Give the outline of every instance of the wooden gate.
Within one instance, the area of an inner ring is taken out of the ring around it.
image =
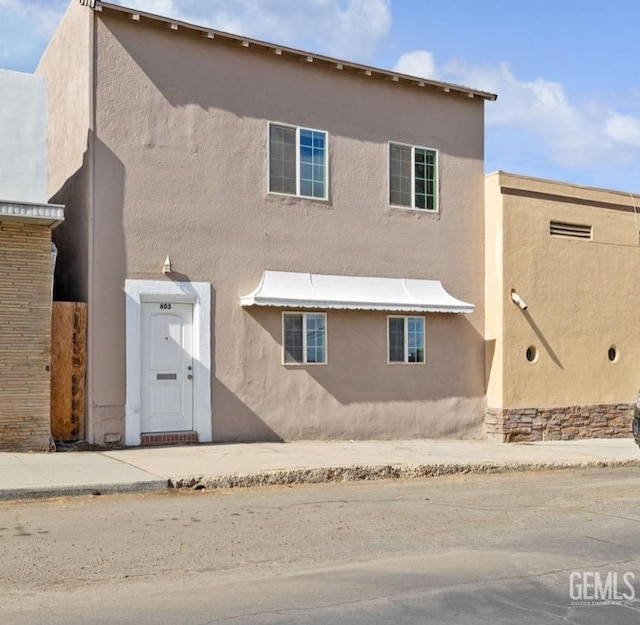
[[[86,340],[87,320],[87,304],[76,302],[53,302],[52,320],[51,371],[51,427],[53,439],[57,441],[75,441],[84,439],[85,405]]]

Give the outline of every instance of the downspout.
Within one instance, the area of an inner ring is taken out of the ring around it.
[[[97,43],[96,38],[97,17],[95,11],[95,0],[80,0],[80,3],[88,6],[91,12],[89,39],[89,81],[88,160],[88,191],[87,195],[88,203],[88,215],[87,234],[88,238],[87,299],[87,365],[86,422],[85,439],[90,443],[95,444],[94,400],[95,394],[94,305],[95,245],[95,164],[96,92]]]
[[[54,281],[56,262],[58,254],[58,250],[55,244],[51,241],[51,264],[52,268],[51,289],[51,299],[53,302]]]
[[[51,285],[50,296],[51,306],[50,325],[49,323],[50,330],[50,334],[49,338],[50,348],[49,364],[46,370],[50,372],[49,380],[49,389],[51,392],[51,333],[53,314],[53,298],[54,292],[55,272],[56,262],[58,254],[58,250],[55,244],[51,240]],[[57,450],[52,430],[52,422],[50,417],[49,422],[49,451],[54,452]],[[50,396],[50,408],[52,411],[51,394]]]

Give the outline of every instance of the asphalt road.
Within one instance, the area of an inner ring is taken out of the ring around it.
[[[356,483],[173,494],[110,496],[0,504],[0,604],[2,624],[92,625],[108,623],[146,625],[263,624],[455,624],[640,623],[640,471],[635,468],[466,476],[397,482]]]

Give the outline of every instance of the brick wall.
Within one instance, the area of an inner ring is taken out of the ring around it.
[[[631,436],[631,426],[635,404],[598,404],[549,408],[488,409],[485,419],[486,431],[489,439],[507,442],[554,440],[569,440],[581,438],[623,438]]]
[[[48,226],[4,222],[0,222],[0,450],[45,450],[49,448],[50,423],[50,376],[49,372],[51,336],[51,233]]]

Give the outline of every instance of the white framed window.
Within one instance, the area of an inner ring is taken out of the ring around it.
[[[389,200],[391,205],[437,212],[438,208],[438,154],[436,150],[395,143],[389,143]]]
[[[390,364],[395,363],[405,363],[409,364],[425,362],[425,318],[421,316],[388,316],[388,361]]]
[[[286,312],[283,315],[283,364],[326,364],[327,360],[326,347],[327,340],[326,335],[326,313]]]
[[[269,123],[269,192],[326,200],[328,196],[328,156],[327,133],[319,130]]]

